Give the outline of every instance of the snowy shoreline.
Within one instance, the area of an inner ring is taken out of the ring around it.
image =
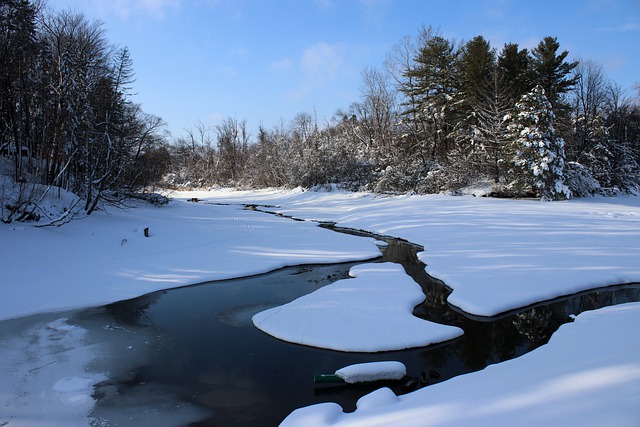
[[[4,244],[0,250],[3,267],[3,286],[0,290],[0,320],[42,313],[100,305],[136,297],[155,291],[199,283],[261,274],[289,265],[342,262],[373,259],[381,254],[371,239],[356,239],[324,230],[311,223],[293,223],[289,220],[244,210],[238,206],[215,206],[177,200],[164,207],[142,206],[122,212],[107,213],[101,212],[58,228],[35,228],[26,224],[0,225],[0,235]],[[144,231],[148,227],[151,235],[145,238]]]
[[[290,265],[367,260],[379,255],[375,239],[353,237],[325,230],[310,222],[301,222],[241,209],[240,205],[250,204],[278,206],[272,210],[290,216],[399,237],[425,247],[420,257],[427,265],[427,272],[454,289],[448,301],[475,315],[491,315],[552,298],[615,283],[640,282],[640,198],[591,199],[553,203],[442,196],[404,196],[386,197],[360,193],[281,191],[221,191],[176,193],[176,200],[162,208],[146,206],[109,214],[101,212],[58,228],[35,228],[25,224],[1,224],[3,280],[0,289],[0,320],[109,303],[161,290],[214,280],[260,274]],[[635,375],[639,362],[628,356],[640,353],[640,344],[633,329],[640,303],[631,303],[577,316],[583,326],[564,325],[563,330],[574,331],[580,344],[562,345],[566,332],[538,351],[548,363],[577,353],[594,372],[610,372],[620,363],[630,373],[627,381],[611,382],[614,392],[588,394],[601,382],[588,381],[567,395],[569,400],[587,392],[586,406],[596,408],[614,404],[621,409],[623,424],[637,415],[633,410],[640,401],[640,380]],[[343,417],[339,408],[324,405],[297,412],[284,425],[341,425],[354,425],[366,418],[368,425],[390,425],[395,418],[424,408],[431,415],[440,409],[425,404],[433,397],[394,398],[382,391],[364,399],[355,413]],[[444,406],[455,403],[454,393],[487,382],[485,371],[498,378],[510,375],[510,368],[499,366],[442,383],[455,390],[442,396]],[[79,399],[89,393],[80,363],[77,374],[48,374],[52,384],[41,384],[58,400],[61,391],[80,391]],[[554,370],[525,376],[521,382],[543,388],[545,373],[552,376],[572,367],[568,363]],[[489,388],[496,402],[507,401],[515,386],[498,381]],[[46,332],[71,337],[70,357],[87,358],[92,354],[72,351],[74,335],[63,323]],[[618,351],[610,354],[593,341],[605,336]],[[79,421],[86,406],[63,405]],[[527,373],[536,362],[520,358],[516,369]],[[295,316],[280,326],[295,328],[300,318]],[[372,340],[365,343],[371,351],[385,350]],[[497,414],[484,419],[489,424],[501,425]],[[535,425],[536,416],[524,416],[524,425]],[[559,415],[557,423],[545,419],[545,425],[567,425]],[[5,363],[0,382],[9,387]],[[441,420],[428,425],[446,425],[454,417]],[[0,412],[0,423],[11,414],[5,409]],[[591,425],[587,419],[593,410],[586,410],[583,425]],[[542,398],[534,410],[550,404]],[[2,388],[0,394],[13,394],[16,390]],[[332,304],[341,304],[340,298],[331,296]],[[208,203],[187,202],[195,197]],[[465,407],[472,406],[471,399],[463,401]],[[602,335],[591,335],[590,326]],[[375,310],[375,300],[367,310]]]
[[[473,316],[492,316],[550,299],[606,286],[640,282],[640,248],[636,242],[640,241],[640,197],[633,196],[569,200],[561,202],[497,199],[466,196],[380,196],[363,193],[326,192],[282,193],[279,197],[258,192],[219,192],[214,195],[216,201],[235,202],[241,199],[257,204],[263,203],[280,206],[269,210],[296,218],[334,223],[338,226],[401,238],[425,247],[419,257],[426,265],[426,272],[454,290],[448,302]]]

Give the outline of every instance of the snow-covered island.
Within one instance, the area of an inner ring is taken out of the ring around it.
[[[339,225],[407,239],[426,248],[420,255],[430,273],[454,289],[448,302],[468,312],[485,317],[536,302],[600,286],[640,281],[640,197],[580,199],[553,203],[436,195],[385,197],[361,193],[285,191],[222,191],[177,193],[169,206],[159,208],[143,205],[126,211],[100,212],[58,228],[39,228],[19,223],[0,225],[2,280],[0,288],[0,319],[10,319],[37,313],[99,305],[173,287],[264,272],[288,265],[374,259],[379,253],[375,241],[326,231],[310,221],[302,222],[242,209],[241,204],[278,206],[264,209],[307,220],[330,221]],[[635,329],[640,319],[640,303],[631,303],[585,313],[560,328],[548,344],[520,358],[398,397],[384,388],[362,398],[355,413],[347,414],[336,404],[322,404],[297,410],[284,420],[282,426],[377,425],[455,426],[468,425],[598,425],[637,426],[640,415],[640,339]],[[87,425],[92,404],[91,387],[105,378],[85,372],[86,363],[97,356],[94,349],[82,347],[82,332],[54,317],[28,359],[22,357],[25,344],[15,339],[3,343],[0,360],[0,425]],[[341,304],[353,304],[363,297],[329,289],[319,295],[332,311],[312,313],[304,303],[278,307],[277,330],[291,341],[332,348],[348,340],[336,333],[336,343],[327,343],[322,325],[326,312],[338,313],[341,324],[350,325],[349,312],[366,319],[371,310],[388,305],[381,275],[387,274],[394,283],[401,284],[408,277],[392,269],[369,275],[366,266],[353,269],[353,284],[379,287],[358,310],[340,310]],[[365,352],[406,347],[407,336],[387,334],[385,342],[365,335]],[[384,327],[417,302],[408,285],[407,296],[399,295],[398,307],[377,319]],[[434,328],[416,329],[426,344],[431,333],[459,332],[445,324]],[[47,340],[54,340],[62,351],[52,358]]]

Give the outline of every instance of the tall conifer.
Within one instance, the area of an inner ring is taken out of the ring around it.
[[[532,191],[543,199],[550,200],[556,200],[570,197],[570,192],[564,183],[564,168],[565,156],[563,139],[556,134],[553,122],[554,116],[551,104],[545,95],[544,89],[540,86],[536,86],[531,92],[523,96],[516,106],[516,111],[512,118],[509,128],[512,136],[509,152],[510,156],[509,161],[512,166],[510,176],[512,180],[511,186],[517,193],[526,194]]]

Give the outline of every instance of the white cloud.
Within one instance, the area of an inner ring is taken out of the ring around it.
[[[217,125],[221,123],[226,117],[228,117],[226,113],[219,111],[215,111],[210,113],[207,115],[207,121],[212,124],[211,127],[213,128]]]
[[[317,80],[325,81],[323,80],[334,78],[343,66],[345,62],[343,58],[345,49],[344,45],[339,43],[331,45],[325,42],[320,42],[306,49],[302,54],[300,62],[300,66],[302,70],[307,76]]]
[[[624,69],[627,62],[627,56],[620,53],[616,54],[611,52],[604,60],[604,64],[608,71],[616,71]]]
[[[324,42],[319,42],[304,50],[301,55],[298,64],[302,79],[301,83],[286,95],[291,99],[299,100],[307,97],[312,93],[325,86],[345,72],[347,67],[345,59],[346,51],[346,45],[342,43],[331,44]],[[286,62],[280,65],[287,65]]]

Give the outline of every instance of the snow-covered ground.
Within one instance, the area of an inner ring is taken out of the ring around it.
[[[2,263],[2,286],[0,290],[0,320],[42,312],[98,305],[139,296],[157,290],[215,280],[259,274],[289,265],[337,262],[368,259],[381,255],[372,239],[358,239],[340,235],[305,222],[293,222],[286,219],[245,210],[240,206],[224,206],[176,200],[169,205],[159,208],[147,205],[125,211],[98,212],[85,219],[74,221],[61,227],[36,228],[27,224],[0,224],[0,259]],[[149,237],[145,237],[143,230],[149,227]]]
[[[401,237],[426,247],[421,257],[428,266],[428,272],[455,289],[449,302],[475,314],[490,315],[552,297],[607,284],[640,281],[640,198],[592,199],[552,203],[443,196],[384,197],[340,192],[219,192],[174,194],[177,200],[162,208],[142,207],[122,212],[99,213],[59,228],[36,228],[26,224],[0,225],[0,260],[3,269],[0,291],[0,319],[106,303],[165,288],[268,271],[286,265],[368,259],[379,254],[373,240],[337,234],[306,222],[298,222],[214,203],[252,203],[279,206],[268,209],[305,219],[334,221],[341,225]],[[577,322],[564,326],[548,345],[527,356],[404,397],[395,399],[385,389],[363,399],[355,415],[342,415],[339,407],[324,405],[296,412],[285,424],[292,425],[399,425],[414,413],[420,425],[503,425],[515,413],[523,424],[534,425],[541,420],[547,425],[600,425],[602,406],[612,405],[616,412],[615,425],[637,425],[640,394],[640,344],[636,329],[640,304],[631,304],[580,315]],[[4,345],[0,347],[0,421],[18,425],[25,408],[12,405],[14,392],[54,399],[68,415],[60,419],[82,420],[92,402],[84,400],[92,383],[100,380],[100,373],[88,373],[83,364],[92,351],[65,352],[75,370],[62,372],[50,360],[52,350],[45,348],[23,364]],[[56,318],[45,330],[67,349],[81,348],[82,333]],[[290,312],[286,305],[277,311],[288,321],[279,323],[278,329],[296,342],[296,328],[309,319],[308,311]],[[19,365],[27,376],[34,366],[46,381],[36,383],[45,390],[25,390],[19,387],[14,376]],[[577,423],[559,413],[558,402],[564,402],[580,414]],[[339,291],[330,296],[331,305],[354,303],[354,298],[341,299]],[[193,196],[207,200],[195,203],[185,201]],[[479,395],[484,396],[477,407],[471,402]],[[376,342],[372,337],[367,348],[375,350]],[[381,292],[379,307],[388,303]],[[512,379],[515,370],[521,374],[520,381]],[[366,275],[359,275],[363,286],[367,286]],[[26,396],[19,405],[32,405]],[[375,300],[366,310],[376,310]],[[398,346],[407,338],[399,336]],[[313,322],[324,320],[311,315]],[[143,236],[147,226],[151,236]]]
[[[334,222],[338,225],[403,238],[426,247],[420,257],[427,265],[427,272],[455,289],[448,301],[474,315],[489,316],[544,300],[600,286],[640,281],[640,197],[599,198],[549,202],[495,199],[466,196],[454,197],[441,195],[386,197],[360,193],[308,193],[296,194],[283,194],[279,197],[268,197],[263,193],[218,193],[216,200],[250,200],[280,206],[270,209],[293,217]]]

